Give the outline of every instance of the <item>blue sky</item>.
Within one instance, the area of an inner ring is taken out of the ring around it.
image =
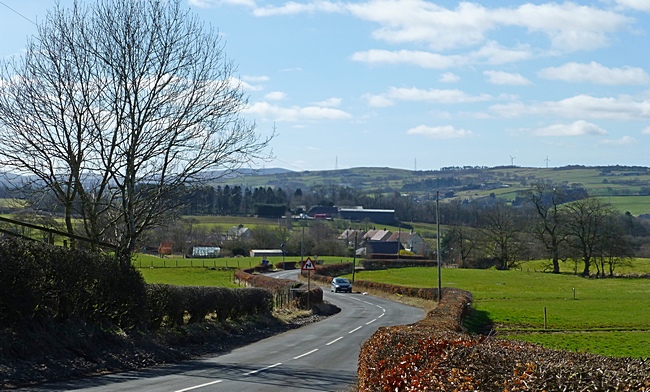
[[[233,60],[250,99],[244,115],[257,123],[259,133],[269,134],[275,123],[277,137],[270,143],[276,159],[263,165],[294,170],[326,170],[365,166],[428,170],[451,166],[492,166],[555,167],[569,165],[650,165],[650,0],[581,0],[570,2],[496,0],[476,2],[406,0],[328,1],[187,0],[186,6],[221,33],[228,57]],[[0,57],[21,53],[27,38],[37,30],[30,21],[42,20],[52,0],[0,0]]]

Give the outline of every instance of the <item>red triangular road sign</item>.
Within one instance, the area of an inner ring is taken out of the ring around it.
[[[304,263],[301,268],[301,270],[314,270],[316,269],[314,264],[309,257],[308,257]]]

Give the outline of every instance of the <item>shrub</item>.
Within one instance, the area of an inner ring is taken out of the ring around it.
[[[179,326],[188,323],[197,323],[204,322],[209,314],[215,314],[219,321],[224,321],[228,319],[236,319],[249,315],[265,314],[272,310],[273,304],[273,296],[268,290],[249,288],[232,289],[220,287],[188,286],[177,286],[165,284],[152,284],[147,286],[147,302],[149,306],[150,327],[155,329],[164,326]]]
[[[131,266],[121,266],[118,260],[109,255],[83,250],[62,248],[42,243],[13,239],[1,239],[0,244],[0,310],[2,314],[0,324],[9,328],[31,323],[64,322],[71,320],[80,320],[87,323],[124,328],[132,328],[143,324],[145,283],[139,272]]]

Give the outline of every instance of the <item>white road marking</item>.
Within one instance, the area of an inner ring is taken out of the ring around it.
[[[222,382],[224,380],[217,380],[211,382],[186,388],[180,390],[174,391],[177,392],[184,392],[204,387]]]
[[[313,349],[315,350],[312,350],[308,352],[298,356],[294,357],[293,359],[298,359],[304,357],[313,353],[319,350],[317,349]]]
[[[384,316],[385,314],[386,313],[382,313],[378,318],[380,318]]]
[[[349,334],[353,333],[362,328],[362,326],[360,326],[350,331]]]
[[[378,319],[374,319],[370,321],[365,324],[368,325],[376,321]]]
[[[344,337],[340,337],[326,344],[328,346],[342,339]]]
[[[277,363],[263,368],[245,373],[244,374],[245,376],[255,374],[259,372],[273,368],[278,366],[282,364],[283,363]]]

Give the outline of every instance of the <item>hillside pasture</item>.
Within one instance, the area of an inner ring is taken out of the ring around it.
[[[470,291],[473,295],[476,313],[489,317],[499,337],[519,336],[525,332],[530,339],[536,337],[532,333],[545,337],[538,342],[551,347],[560,347],[564,344],[577,351],[600,353],[606,351],[607,355],[628,356],[643,358],[650,357],[650,345],[634,345],[629,343],[635,338],[646,337],[650,327],[650,280],[637,278],[587,279],[575,275],[563,274],[558,275],[522,270],[499,271],[493,270],[443,269],[441,278],[444,287],[455,287]],[[414,287],[437,287],[437,270],[433,268],[406,268],[375,271],[358,271],[355,280],[367,280]],[[572,339],[571,344],[565,343],[569,334],[596,333],[609,343],[604,351],[598,352],[588,340]],[[545,328],[544,309],[546,309],[546,330]]]

